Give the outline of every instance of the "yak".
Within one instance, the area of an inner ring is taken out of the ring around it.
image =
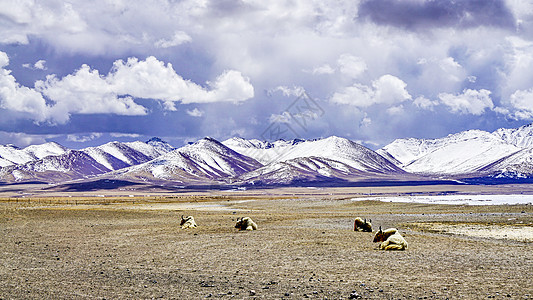
[[[373,242],[381,242],[378,249],[385,250],[405,250],[408,248],[408,244],[404,238],[400,234],[396,228],[390,228],[382,232],[381,225],[379,229],[376,233]]]
[[[182,214],[180,224],[182,229],[195,228],[197,227],[197,225],[195,221],[193,216],[188,216],[184,218],[184,217]]]
[[[236,222],[235,228],[237,228],[240,230],[257,230],[258,228],[256,223],[249,217],[242,217],[238,219],[237,220],[237,224]]]
[[[359,217],[356,217],[354,223],[354,231],[372,232],[372,228],[371,219],[368,220],[368,223],[366,219],[364,219],[364,220]]]

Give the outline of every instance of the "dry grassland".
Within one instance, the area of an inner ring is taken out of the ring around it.
[[[28,198],[0,198],[0,299],[199,299],[203,298],[268,299],[347,299],[358,295],[366,299],[533,299],[533,244],[531,240],[514,238],[515,233],[488,235],[468,234],[479,229],[533,228],[533,207],[529,205],[477,206],[432,205],[349,200],[369,193],[369,188],[333,189],[296,189],[178,194],[161,193],[157,195],[131,197],[110,192],[108,197],[79,197],[75,195],[41,194]],[[352,231],[352,223],[355,216],[371,218],[374,226],[397,227],[409,243],[408,251],[388,252],[376,250],[377,245],[372,243],[373,234]],[[372,194],[391,194],[409,192],[438,192],[458,190],[454,187],[430,187],[372,188]],[[251,216],[259,226],[259,231],[239,232],[234,227],[236,217]],[[192,230],[179,230],[179,218],[182,214],[194,216],[199,228]],[[492,193],[493,186],[473,192]]]

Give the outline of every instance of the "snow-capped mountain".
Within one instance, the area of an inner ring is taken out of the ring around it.
[[[7,182],[37,180],[47,182],[59,182],[76,179],[123,179],[132,181],[169,182],[181,185],[230,184],[296,184],[316,182],[322,184],[385,180],[428,180],[429,176],[450,176],[472,180],[496,178],[533,178],[533,124],[514,129],[500,129],[491,133],[479,130],[471,130],[449,135],[439,139],[399,139],[377,151],[373,151],[350,140],[335,136],[313,140],[281,140],[272,142],[232,138],[221,143],[211,138],[205,138],[181,148],[177,149],[157,138],[144,142],[112,142],[79,150],[70,150],[56,143],[31,146],[22,149],[12,145],[0,146],[0,180]]]
[[[251,157],[265,165],[274,162],[279,158],[280,154],[284,153],[296,146],[305,140],[297,139],[287,141],[283,140],[279,140],[271,142],[254,139],[247,140],[239,137],[234,137],[222,142],[222,144],[243,155]]]
[[[0,167],[22,164],[44,158],[48,156],[55,155],[60,155],[68,151],[68,149],[54,142],[49,142],[44,144],[38,145],[32,145],[27,147],[23,149],[17,147],[13,145],[0,145]]]
[[[412,173],[435,174],[443,174],[450,175],[474,173],[479,171],[486,166],[502,158],[521,150],[519,146],[513,144],[496,133],[491,133],[479,130],[469,130],[438,139],[429,140],[417,139],[399,139],[377,151],[386,157],[390,156],[398,161],[400,166],[405,170]]]
[[[0,161],[0,179],[8,181],[33,180],[39,179],[44,181],[53,182],[90,177],[149,161],[166,153],[173,147],[160,140],[152,140],[152,144],[137,141],[128,143],[112,142],[96,147],[91,147],[80,150],[70,150],[56,143],[48,143],[41,145],[30,146],[24,149],[20,149],[13,146],[1,146],[2,153],[11,160]]]
[[[498,160],[480,169],[480,171],[490,176],[499,178],[503,177],[514,178],[528,178],[533,176],[533,147],[529,147],[521,150]]]
[[[244,174],[237,179],[240,181],[249,184],[289,184],[307,182],[327,182],[343,180],[351,180],[358,176],[359,178],[368,176],[368,173],[356,169],[344,163],[337,161],[319,157],[302,157],[279,162],[275,162],[250,172]]]
[[[322,159],[328,162],[334,161],[350,167],[355,170],[367,172],[380,173],[398,172],[403,173],[401,169],[380,155],[367,148],[347,139],[333,136],[327,138],[314,140],[309,140],[279,141],[271,143],[254,140],[247,141],[242,139],[231,139],[224,142],[225,145],[242,154],[251,156],[267,164],[285,162],[300,158],[307,158]],[[278,164],[279,167],[284,164]]]
[[[157,138],[154,138],[146,143],[138,141],[125,143],[115,142],[110,142],[99,146],[82,149],[82,151],[107,168],[111,170],[116,170],[135,165],[147,162],[173,150],[173,147]]]
[[[367,148],[347,139],[333,136],[327,138],[302,142],[281,153],[279,157],[275,159],[275,162],[280,162],[298,158],[313,157],[317,157],[340,162],[360,171],[378,173],[386,173],[395,172],[404,173],[401,169],[377,153]]]
[[[164,154],[169,152],[175,150],[175,148],[166,142],[161,139],[157,137],[154,137],[149,140],[145,143],[155,148],[160,154]]]
[[[36,180],[41,180],[47,182],[58,182],[102,174],[111,171],[97,162],[84,152],[75,150],[69,150],[65,153],[60,155],[51,155],[35,161],[31,161],[24,164],[8,166],[0,169],[0,178],[7,181]]]
[[[165,154],[149,162],[127,168],[109,174],[115,178],[145,180],[170,180],[187,183],[210,180],[221,180],[225,178],[232,178],[256,169],[262,167],[262,164],[247,156],[238,153],[212,138],[204,138],[194,143],[175,150]]]

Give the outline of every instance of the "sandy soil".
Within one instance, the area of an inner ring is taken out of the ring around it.
[[[95,199],[55,198],[0,202],[0,299],[153,299],[248,298],[269,299],[349,299],[357,294],[365,299],[483,299],[491,298],[533,299],[533,242],[523,238],[533,227],[533,207],[529,205],[479,206],[458,206],[347,200],[345,189],[341,198],[330,191],[314,198],[308,195],[248,197],[239,196],[195,198],[134,198]],[[374,226],[397,227],[409,243],[408,251],[394,252],[379,251],[372,241],[372,233],[352,232],[352,221],[355,216],[372,219]],[[235,218],[249,215],[259,224],[259,231],[239,232],[234,228]],[[194,230],[179,230],[180,214],[193,215],[200,226]],[[525,229],[524,233],[497,234],[493,237],[470,233],[480,229],[501,231],[509,228]]]

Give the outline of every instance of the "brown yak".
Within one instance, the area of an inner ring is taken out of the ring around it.
[[[354,223],[354,231],[372,232],[372,228],[371,219],[368,220],[368,223],[366,219],[364,219],[364,220],[359,217],[356,217]]]
[[[237,222],[234,228],[238,228],[240,230],[257,230],[257,224],[249,217],[242,217],[237,220]]]

